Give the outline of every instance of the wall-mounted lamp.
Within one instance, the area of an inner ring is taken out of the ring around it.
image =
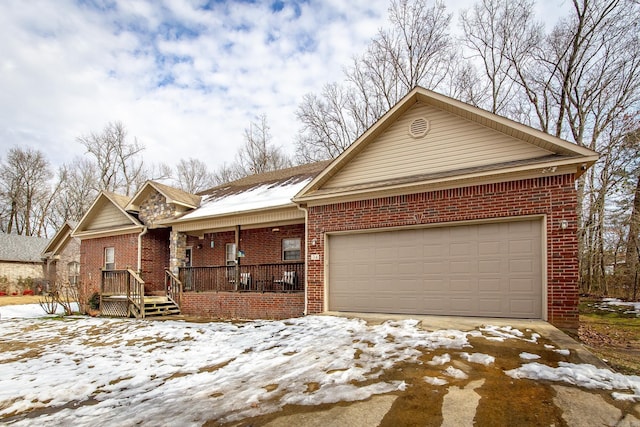
[[[197,249],[202,249],[203,245],[202,247],[202,244],[198,244],[197,247]]]
[[[210,245],[211,248],[213,249],[215,245],[213,240],[211,240]]]
[[[315,238],[311,241],[312,246],[315,246],[317,242]]]
[[[568,221],[566,220],[562,220],[560,224],[561,229],[566,230],[568,227]]]

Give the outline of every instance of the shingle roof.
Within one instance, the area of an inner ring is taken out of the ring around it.
[[[201,197],[167,185],[153,181],[152,184],[160,191],[166,196],[173,200],[174,202],[178,202],[186,205],[193,206],[197,207],[200,203]]]
[[[49,239],[32,236],[28,236],[0,233],[0,261],[6,261],[29,262],[42,262],[41,253],[48,244]]]
[[[288,182],[297,182],[313,178],[327,167],[331,160],[322,161],[264,173],[251,175],[228,183],[223,184],[201,192],[197,195],[221,197],[231,194],[235,194],[246,191],[254,187],[258,186]]]

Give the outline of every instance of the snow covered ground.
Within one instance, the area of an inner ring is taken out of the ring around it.
[[[380,325],[368,325],[364,320],[322,316],[311,316],[283,321],[255,321],[243,323],[193,323],[178,321],[145,321],[76,317],[57,319],[40,318],[35,307],[0,307],[0,418],[10,425],[107,425],[132,426],[142,423],[146,425],[200,425],[207,420],[232,421],[277,411],[286,404],[312,405],[366,399],[372,395],[407,389],[404,381],[385,381],[382,374],[399,362],[419,363],[424,351],[440,349],[447,351],[427,363],[440,369],[441,375],[424,378],[425,382],[443,388],[456,381],[465,381],[466,374],[452,365],[458,360],[485,366],[494,366],[495,356],[471,351],[470,338],[496,341],[525,340],[543,351],[550,351],[549,344],[538,344],[538,334],[509,327],[485,327],[466,332],[455,330],[424,331],[416,320],[390,321]],[[587,388],[610,390],[615,399],[640,400],[640,377],[621,375],[589,365],[561,362],[556,366],[548,366],[528,353],[521,357],[522,366],[504,373],[512,378],[541,379],[572,384]],[[30,417],[20,416],[31,411]]]
[[[615,311],[615,308],[611,307],[625,307],[627,308],[625,312],[627,314],[634,314],[638,317],[640,317],[640,302],[629,302],[623,301],[619,299],[613,298],[603,298],[602,301],[596,304],[596,307],[602,310],[610,310]]]

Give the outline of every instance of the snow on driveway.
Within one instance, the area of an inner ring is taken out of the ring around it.
[[[321,316],[311,316],[283,321],[255,321],[243,323],[193,323],[178,321],[141,321],[76,317],[60,319],[7,319],[0,320],[0,417],[12,425],[138,425],[199,425],[208,420],[227,422],[277,411],[286,404],[316,405],[341,401],[363,400],[373,395],[405,389],[404,381],[383,381],[382,374],[399,362],[418,362],[423,349],[451,349],[450,353],[475,363],[493,364],[493,356],[459,351],[470,347],[469,337],[506,340],[532,340],[520,331],[507,327],[489,327],[467,332],[455,330],[424,331],[415,320],[389,321],[381,325],[367,325],[364,320]],[[508,372],[514,378],[539,376],[550,381],[586,381],[589,373],[582,365],[565,364],[559,372],[541,364],[527,363],[522,371]],[[640,394],[640,377],[621,377],[607,370],[597,370],[593,385],[607,387],[628,399]],[[445,375],[453,370],[446,357],[438,360]],[[424,379],[444,386],[447,381]]]

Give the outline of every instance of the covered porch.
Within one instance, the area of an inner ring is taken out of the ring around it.
[[[304,292],[305,287],[304,278],[304,263],[300,262],[290,263],[256,264],[250,265],[187,267],[180,267],[178,276],[183,292],[256,292],[260,293],[267,292],[281,292],[285,293]]]

